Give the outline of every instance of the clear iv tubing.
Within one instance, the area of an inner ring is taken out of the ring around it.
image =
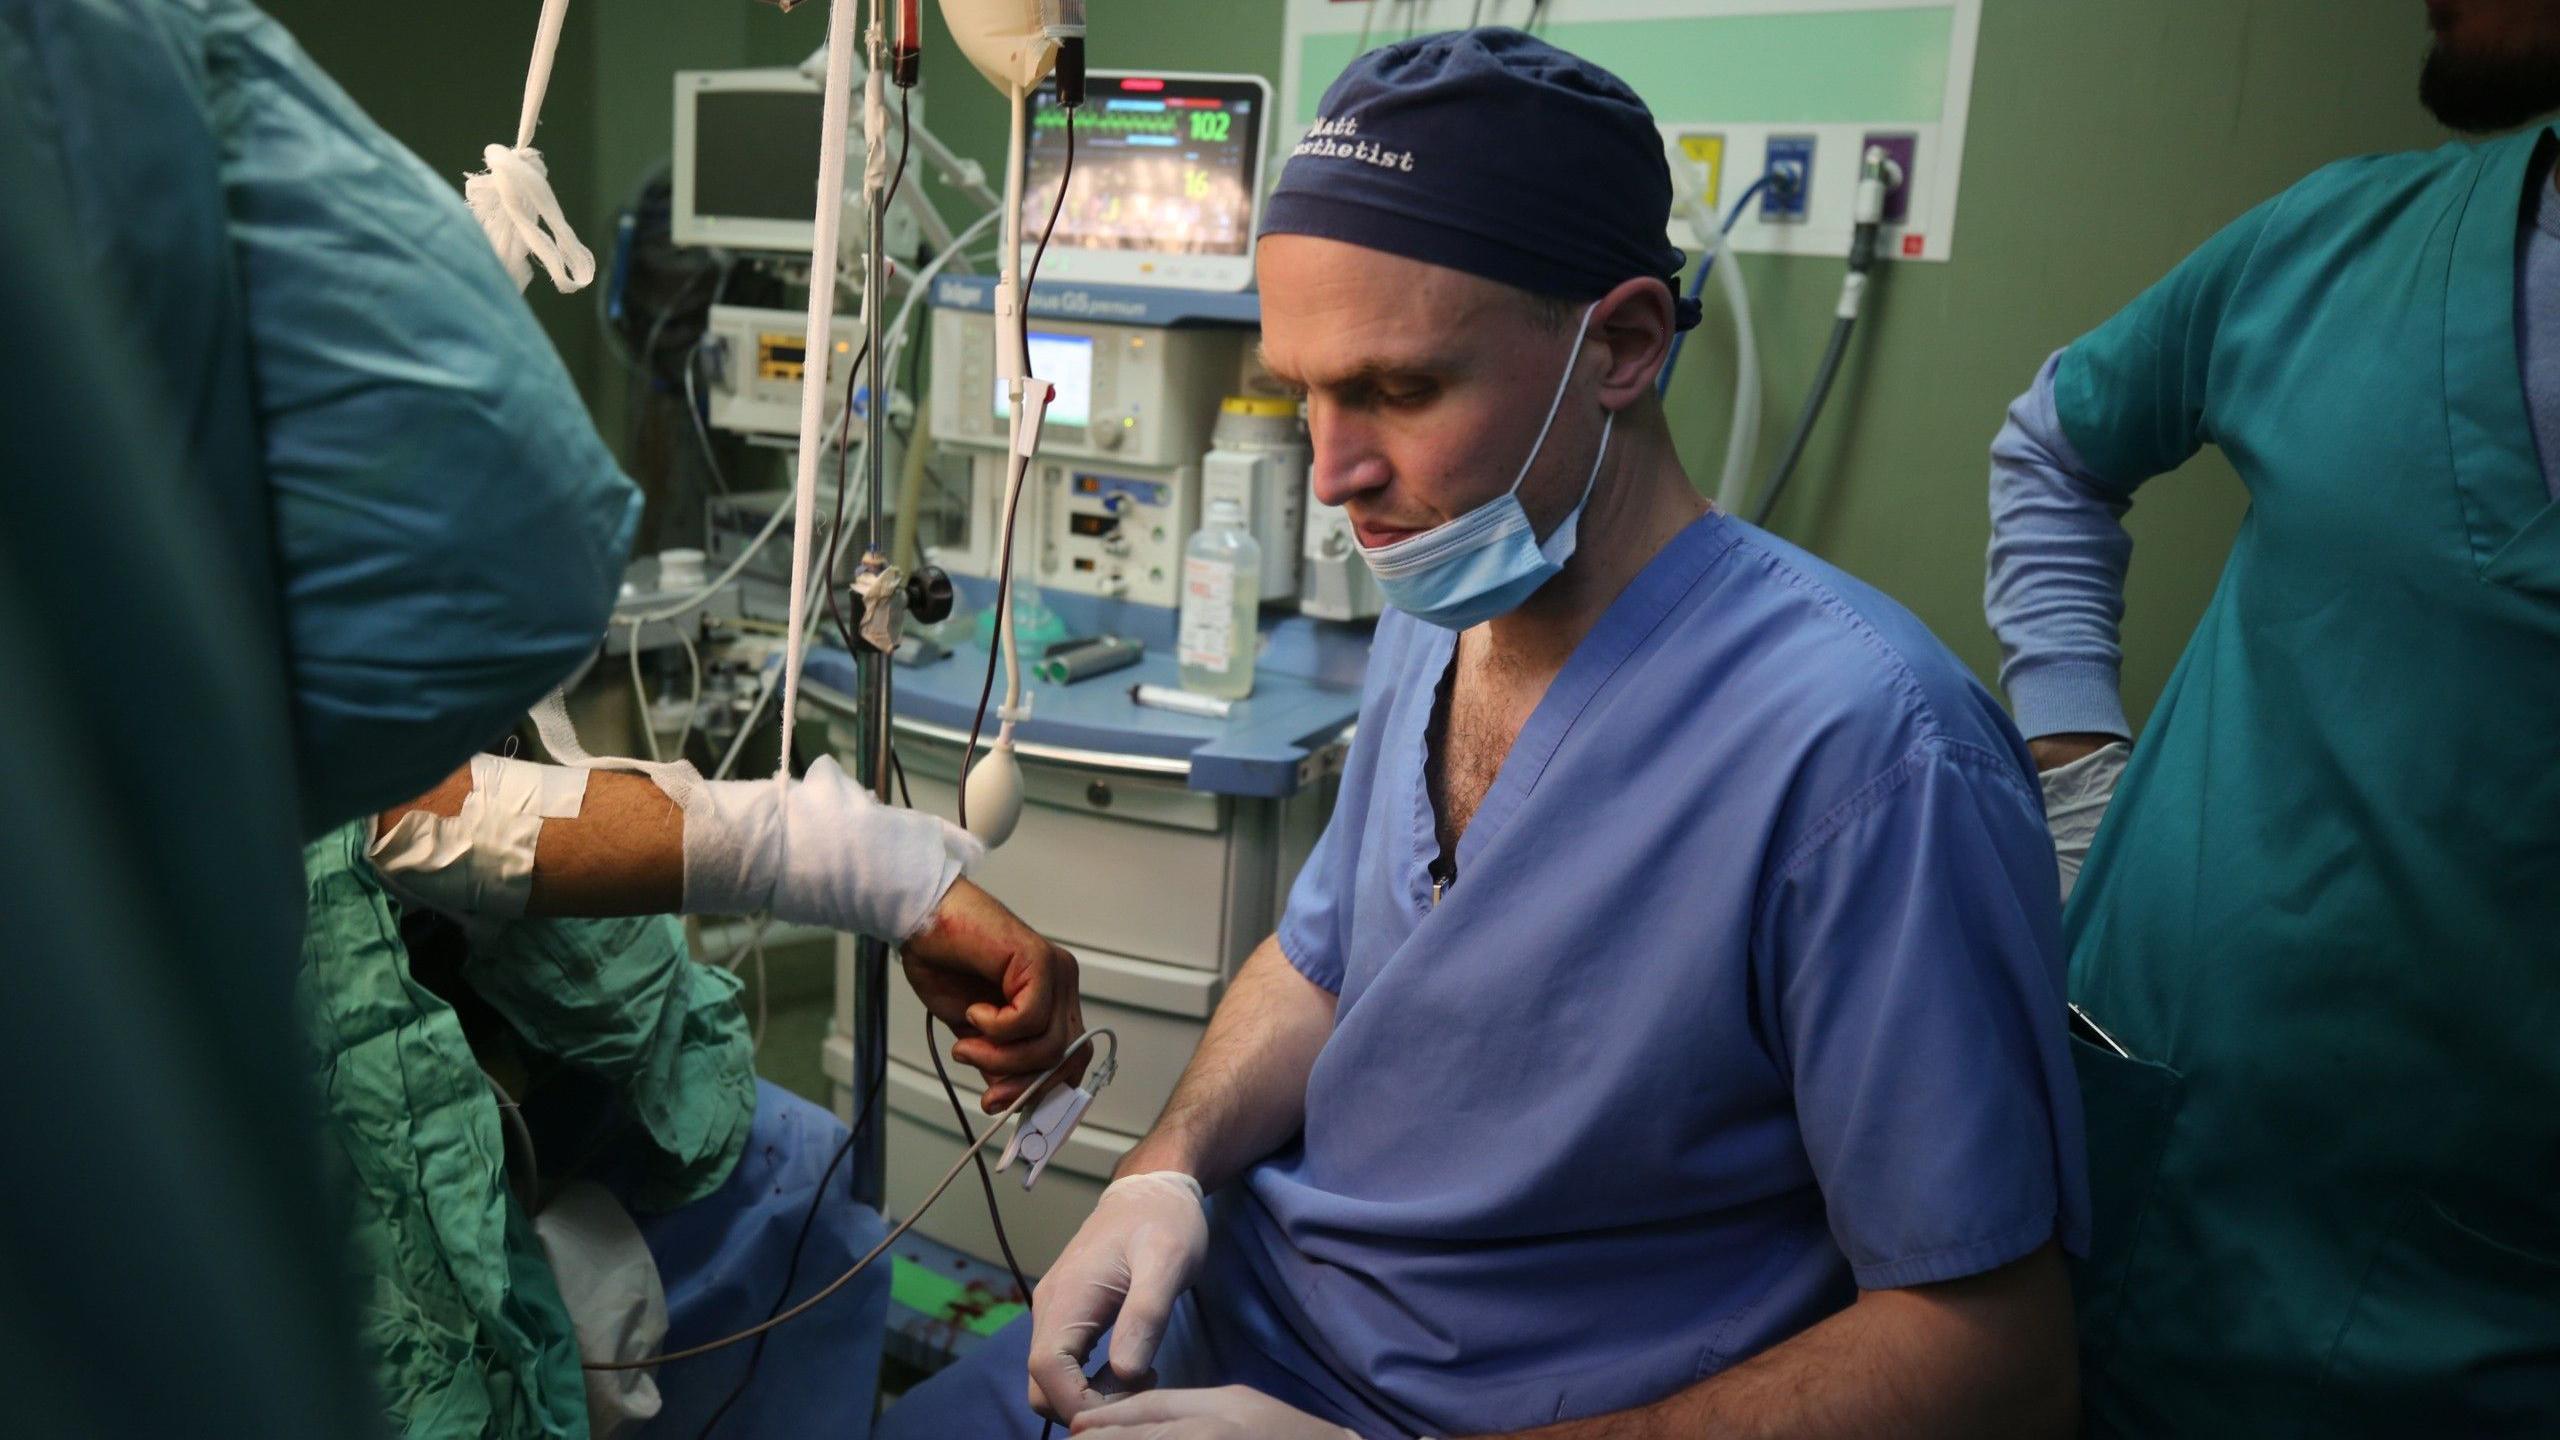
[[[636,623],[654,623],[677,618],[698,608],[733,581],[765,546],[792,512],[788,507],[777,506],[774,517],[730,566],[714,579],[664,610],[637,613],[617,612],[614,619]]]
[[[582,1369],[588,1372],[640,1370],[689,1359],[749,1340],[802,1315],[847,1285],[905,1235],[942,1196],[977,1155],[1060,1073],[1079,1051],[1089,1049],[1099,1037],[1111,1040],[1110,1054],[1103,1063],[1104,1069],[1116,1069],[1117,1035],[1110,1027],[1087,1030],[1068,1045],[1060,1060],[1029,1085],[972,1144],[966,1147],[943,1177],[905,1219],[848,1270],[802,1302],[756,1326],[719,1339],[677,1351],[626,1361],[582,1363]]]
[[[1020,223],[1028,114],[1028,93],[1017,86],[1012,93],[1012,113],[1009,127],[1001,274],[1014,278],[1011,287],[1017,311],[1015,333],[998,336],[999,345],[1021,348],[1011,383],[1011,421],[1017,429],[1025,422],[1028,400],[1024,379],[1028,378],[1027,327],[1028,292],[1020,280],[1022,237]],[[1020,715],[1021,675],[1018,637],[1009,596],[994,619],[994,638],[1005,648],[1006,691],[993,747],[1009,747]],[[1013,550],[1020,489],[1026,482],[1031,460],[1018,440],[1010,448],[999,555],[1010,558]],[[1068,116],[1071,143],[1073,115]]]

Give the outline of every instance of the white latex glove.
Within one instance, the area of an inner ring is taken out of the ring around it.
[[[1242,1385],[1214,1389],[1164,1390],[1116,1398],[1087,1409],[1073,1421],[1070,1434],[1110,1440],[1362,1440],[1354,1431],[1313,1417]]]
[[[769,911],[782,922],[823,926],[901,943],[923,928],[955,881],[984,853],[984,847],[955,826],[928,813],[881,804],[840,769],[833,757],[823,757],[800,779],[708,782],[684,801],[684,908],[687,913],[742,915]]]
[[[1053,1419],[1071,1420],[1106,1398],[1088,1380],[1083,1368],[1101,1332],[1113,1330],[1109,1368],[1118,1388],[1139,1388],[1150,1381],[1153,1360],[1176,1299],[1189,1287],[1205,1257],[1209,1239],[1203,1190],[1190,1175],[1168,1171],[1137,1174],[1115,1181],[1034,1290],[1028,1397],[1034,1410]]]
[[[2063,899],[2067,902],[2130,757],[2130,744],[2120,741],[2105,746],[2073,762],[2041,773],[2040,778],[2049,830],[2055,843]]]

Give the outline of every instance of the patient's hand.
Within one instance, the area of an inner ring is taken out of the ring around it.
[[[999,1112],[1025,1091],[1083,1032],[1077,962],[1069,952],[1045,939],[972,881],[962,878],[951,887],[927,924],[900,948],[906,978],[929,1011],[954,1033],[953,1059],[979,1071],[989,1083],[981,1105],[989,1113]],[[1080,1080],[1091,1059],[1090,1048],[1078,1052],[1061,1077],[1068,1082]]]

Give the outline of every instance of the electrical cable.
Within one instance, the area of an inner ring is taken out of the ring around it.
[[[839,607],[835,577],[840,558],[843,534],[848,525],[848,491],[847,480],[851,451],[851,427],[862,368],[871,355],[867,337],[848,370],[836,441],[839,459],[834,483],[837,493],[822,564],[816,568],[816,576],[828,616],[844,636],[848,654],[860,653],[852,638],[853,633]],[[875,385],[874,403],[879,403]]]
[[[663,757],[656,736],[654,720],[640,661],[641,649],[640,641],[644,620],[636,617],[630,620],[628,650],[635,707],[639,715],[644,740],[652,763],[662,763]],[[681,758],[699,710],[703,685],[699,652],[692,639],[679,628],[676,635],[687,656],[691,672],[692,689],[684,721],[675,745],[677,756]]]
[[[851,1134],[835,1150],[815,1189],[813,1199],[794,1242],[780,1294],[786,1297],[793,1282],[829,1182],[851,1151]],[[759,1336],[741,1380],[708,1418],[699,1434],[700,1440],[708,1440],[745,1391],[761,1358],[765,1337]],[[768,1318],[779,1310],[779,1300]]]
[[[925,1018],[926,1049],[964,1139],[968,1140],[996,1240],[1017,1293],[1021,1296],[1026,1319],[1032,1314],[1033,1291],[1012,1249],[989,1172],[981,1152],[976,1148],[977,1137],[943,1061],[935,1035],[935,1018],[929,1011]],[[1055,1421],[1044,1417],[1042,1440],[1049,1440]]]
[[[652,367],[664,329],[669,320],[690,301],[694,289],[707,277],[714,282],[707,306],[716,306],[725,292],[736,258],[725,251],[714,251],[714,265],[692,280],[660,311],[651,326],[640,355],[642,375],[654,386],[660,383]]]
[[[1767,488],[1752,514],[1751,523],[1764,527],[1801,461],[1810,437],[1835,382],[1856,324],[1855,315],[1837,317],[1812,389]]]
[[[785,1277],[767,1316],[768,1321],[778,1314],[789,1297],[808,1240],[832,1178],[850,1154],[855,1139],[865,1125],[886,1087],[886,1055],[871,1078],[863,1104],[857,1109],[854,1123],[837,1147],[816,1186],[787,1263]],[[763,1350],[765,1337],[761,1335],[738,1384],[706,1421],[698,1440],[707,1440],[747,1389],[756,1372]]]
[[[636,373],[645,374],[645,368],[632,352],[629,339],[620,328],[619,302],[626,296],[631,261],[629,252],[651,215],[663,226],[666,222],[668,205],[663,198],[652,206],[649,193],[668,175],[668,165],[664,163],[653,166],[633,189],[621,211],[618,227],[613,281],[592,287],[597,325],[604,333],[618,362]]]
[[[691,636],[680,627],[675,633],[686,654],[691,675],[691,693],[683,722],[674,747],[679,760],[683,757],[699,715],[703,685],[703,674],[699,649]]]
[[[838,428],[835,507],[823,564],[818,568],[827,609],[843,638],[849,655],[858,655],[861,647],[855,643],[854,631],[840,611],[835,580],[847,521],[851,434],[860,372],[865,361],[871,359],[868,335],[848,372]],[[905,135],[893,176],[883,193],[882,210],[895,202],[902,184],[911,150],[912,130],[909,90],[900,89],[901,125]],[[885,366],[872,363],[871,405],[889,404],[887,393],[876,379]],[[866,536],[866,549],[877,547],[878,536]],[[872,277],[872,284],[885,285],[886,276]]]
[[[640,659],[642,622],[635,619],[630,623],[627,650],[633,693],[633,704],[638,717],[646,750],[652,763],[663,763],[663,758],[656,738],[654,722]]]
[[[730,495],[731,489],[715,453],[697,390],[698,365],[706,336],[698,336],[687,352],[683,367],[683,388],[687,414],[714,489],[721,496]]]
[[[1027,1311],[1030,1305],[1031,1289],[1013,1252],[1000,1211],[990,1172],[980,1151],[975,1148],[977,1136],[944,1063],[935,1035],[937,1019],[929,1011],[925,1017],[926,1048],[963,1138],[972,1143],[969,1152],[975,1165],[1000,1251]]]
[[[758,916],[747,938],[716,958],[706,959],[702,963],[734,973],[748,957],[752,948],[760,942],[773,922],[773,916],[768,912]]]
[[[1003,630],[1008,625],[1015,529],[1025,483],[1013,486],[1003,524],[1003,536],[987,669],[963,757],[958,786],[959,824],[967,829],[967,781],[974,765],[993,688]],[[1058,191],[1026,277],[1018,321],[1019,341],[1027,361],[1031,294],[1074,175],[1075,149],[1073,115],[1065,127],[1064,161]],[[1022,462],[1026,478],[1036,459],[1037,435],[1033,441],[1034,455]]]
[[[969,1151],[957,1159],[919,1204],[915,1213],[902,1220],[886,1237],[829,1284],[796,1305],[749,1329],[681,1350],[625,1361],[583,1363],[581,1369],[592,1373],[649,1369],[693,1358],[750,1340],[801,1316],[849,1284],[899,1240],[903,1238],[957,1180],[972,1156],[1001,1131],[1004,1123],[1021,1115],[1028,1101],[1062,1072],[1077,1053],[1091,1048],[1096,1040],[1108,1038],[1113,1045],[1109,1063],[1116,1065],[1117,1037],[1113,1028],[1094,1028],[1070,1042],[1060,1061],[1043,1072],[997,1116],[993,1125],[979,1136]]]

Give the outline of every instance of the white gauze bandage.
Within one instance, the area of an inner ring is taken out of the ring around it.
[[[684,854],[684,908],[693,914],[770,914],[787,923],[820,925],[901,944],[923,928],[953,884],[984,854],[984,847],[960,828],[925,812],[882,804],[845,774],[832,757],[823,757],[795,782],[774,779],[703,783],[697,803],[686,807]]]
[[[419,809],[405,814],[368,847],[367,855],[379,875],[400,893],[448,913],[510,917],[523,915],[530,893],[541,826],[547,819],[576,817],[582,809],[588,772],[482,754],[470,763],[471,788],[453,817],[436,816]]]
[[[546,749],[566,766],[639,772],[656,784],[683,812],[683,912],[698,915],[770,914],[785,923],[816,925],[902,943],[923,927],[954,883],[983,857],[986,847],[958,827],[925,812],[882,804],[845,774],[832,757],[823,757],[799,780],[707,781],[687,762],[647,762],[591,755],[580,745],[557,690],[531,712]]]

